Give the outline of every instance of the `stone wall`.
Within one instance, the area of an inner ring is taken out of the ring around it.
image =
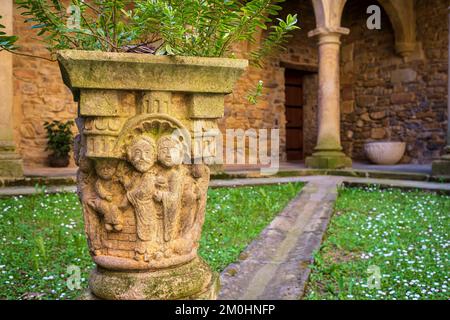
[[[283,160],[285,156],[285,139],[284,86],[284,69],[279,62],[286,62],[301,68],[317,67],[317,53],[315,41],[307,38],[307,32],[314,28],[315,23],[312,5],[307,1],[298,2],[294,1],[288,1],[285,6],[283,17],[288,13],[298,13],[300,22],[301,30],[296,31],[287,45],[288,50],[280,56],[269,60],[262,69],[252,67],[239,81],[233,94],[227,97],[225,116],[220,124],[221,131],[227,129],[271,128],[280,128],[280,152]],[[27,167],[47,166],[46,138],[43,126],[43,121],[72,119],[76,117],[76,106],[68,89],[63,85],[57,63],[15,55],[14,60],[14,124],[16,143]],[[49,57],[44,44],[37,39],[35,30],[31,30],[29,24],[25,24],[17,8],[15,14],[14,33],[20,37],[19,43],[22,52],[42,56]],[[309,76],[309,84],[305,84],[308,88],[305,92],[305,107],[316,109],[317,78]],[[260,97],[256,105],[250,104],[247,100],[247,95],[256,85],[259,80],[264,80],[264,97]],[[309,112],[305,109],[305,132],[313,133],[316,129],[315,122],[315,111]],[[243,43],[233,49],[238,57],[248,57],[248,52],[253,49],[252,45]],[[305,135],[305,145],[310,153],[315,142],[315,134]]]
[[[447,11],[448,0],[416,0],[418,39],[424,49],[406,62],[394,52],[394,33],[387,14],[382,11],[382,29],[371,31],[366,28],[366,8],[374,2],[367,0],[348,0],[344,12],[342,25],[351,29],[350,35],[342,37],[341,74],[342,96],[341,107],[342,129],[341,133],[344,150],[352,158],[364,160],[363,144],[367,141],[391,138],[406,141],[408,146],[403,162],[428,162],[439,155],[445,145],[447,78],[447,45],[448,40]],[[267,62],[263,69],[251,68],[237,83],[234,93],[226,99],[225,117],[220,122],[220,129],[280,128],[281,160],[285,159],[285,120],[284,65],[307,71],[317,69],[317,39],[308,38],[307,33],[315,28],[314,12],[310,1],[287,1],[282,15],[298,12],[301,29],[295,32],[287,45],[288,50]],[[45,166],[47,154],[45,150],[46,141],[43,121],[73,119],[76,115],[76,106],[69,91],[62,83],[57,63],[25,57],[14,56],[14,125],[16,142],[26,166]],[[317,75],[310,73],[304,75],[304,145],[305,157],[311,154],[316,143],[317,131]],[[20,38],[21,51],[48,57],[44,46],[16,11],[14,31]],[[265,87],[263,95],[254,106],[247,101],[246,96],[259,80],[263,80]],[[253,45],[241,44],[233,49],[238,57],[247,57]]]
[[[448,0],[416,0],[417,22],[417,38],[423,49],[418,49],[411,58],[404,60],[394,52],[394,33],[387,14],[382,10],[382,30],[369,30],[366,26],[366,9],[373,1],[350,0],[345,7],[342,25],[351,29],[350,36],[342,36],[341,79],[342,90],[341,115],[342,120],[341,133],[344,151],[354,159],[365,159],[363,145],[367,141],[392,139],[407,142],[407,151],[403,163],[426,163],[439,156],[445,144],[445,138],[447,115],[447,79],[448,31],[447,14]]]
[[[280,151],[281,161],[286,159],[285,109],[284,64],[300,70],[304,70],[311,74],[304,77],[305,86],[304,91],[304,143],[306,156],[311,154],[316,141],[317,131],[316,119],[317,101],[317,77],[310,71],[317,68],[318,61],[316,41],[307,37],[307,33],[315,27],[315,20],[312,6],[309,1],[289,1],[283,4],[284,9],[281,15],[285,17],[288,13],[298,13],[300,30],[296,30],[286,46],[287,50],[276,57],[269,59],[265,64],[263,69],[252,68],[240,79],[233,94],[227,98],[225,116],[220,125],[221,130],[240,128],[246,130],[250,128],[276,128],[280,129]],[[264,93],[256,105],[250,104],[246,98],[247,94],[256,85],[259,80],[264,80]],[[240,46],[235,49],[239,57],[247,57],[252,46]]]
[[[43,121],[75,119],[77,112],[76,105],[73,101],[72,95],[62,82],[58,64],[41,59],[32,58],[14,55],[14,111],[13,115],[15,135],[18,150],[23,158],[25,166],[46,166],[48,153],[45,149],[47,141],[43,125]],[[19,36],[20,51],[26,53],[50,58],[45,46],[36,36],[36,31],[30,29],[30,24],[25,24],[18,10],[15,8],[14,34]]]

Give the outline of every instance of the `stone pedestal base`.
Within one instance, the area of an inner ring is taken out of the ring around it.
[[[352,160],[343,153],[339,151],[320,151],[315,153],[310,157],[307,158],[305,162],[307,167],[317,169],[332,169],[351,168],[352,164]]]
[[[20,157],[17,153],[13,152],[0,152],[0,177],[22,177],[23,175],[23,166],[22,161]]]
[[[188,263],[168,269],[143,272],[131,272],[111,271],[97,267],[91,274],[89,284],[89,290],[79,299],[84,300],[95,300],[99,299],[112,300],[176,300],[180,299],[187,300],[211,300],[216,299],[219,291],[219,277],[217,273],[213,273],[205,262],[201,258],[197,258]]]
[[[432,165],[432,172],[433,176],[450,176],[450,153],[449,153],[445,155],[440,159],[435,161],[434,161]]]

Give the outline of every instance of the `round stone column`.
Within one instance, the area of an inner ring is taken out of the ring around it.
[[[347,167],[351,167],[352,162],[342,151],[340,136],[340,74],[339,70],[340,56],[340,38],[342,34],[348,33],[348,29],[338,28],[332,31],[329,30],[317,29],[310,33],[310,36],[318,35],[319,39],[318,43],[319,49],[319,81],[318,104],[318,139],[314,154],[310,157],[306,159],[306,166],[314,168],[322,168],[333,169]]]
[[[12,115],[13,107],[13,58],[11,53],[4,50],[0,52],[0,81],[1,85],[0,94],[1,98],[0,103],[0,177],[19,177],[23,176],[22,161],[19,155],[16,153],[13,135]],[[2,18],[1,24],[5,26],[5,31],[9,36],[13,31],[13,0],[5,0],[0,2],[0,14]]]

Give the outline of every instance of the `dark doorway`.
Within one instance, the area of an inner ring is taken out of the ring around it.
[[[285,68],[285,103],[286,127],[286,143],[287,159],[288,161],[297,160],[304,160],[303,139],[303,87],[302,83],[303,79],[303,75],[302,71],[293,69]]]

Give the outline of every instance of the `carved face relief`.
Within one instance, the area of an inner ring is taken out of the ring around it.
[[[97,174],[101,179],[108,180],[112,179],[116,171],[117,163],[117,161],[108,159],[100,159],[95,162],[95,169]]]
[[[167,167],[171,167],[179,165],[182,163],[184,154],[183,147],[182,143],[178,140],[170,136],[164,136],[158,140],[158,159],[163,165]]]
[[[136,170],[142,173],[147,172],[151,169],[154,164],[156,160],[156,149],[154,140],[149,137],[140,137],[132,142],[127,151],[128,155],[128,159],[133,166],[134,166]]]

